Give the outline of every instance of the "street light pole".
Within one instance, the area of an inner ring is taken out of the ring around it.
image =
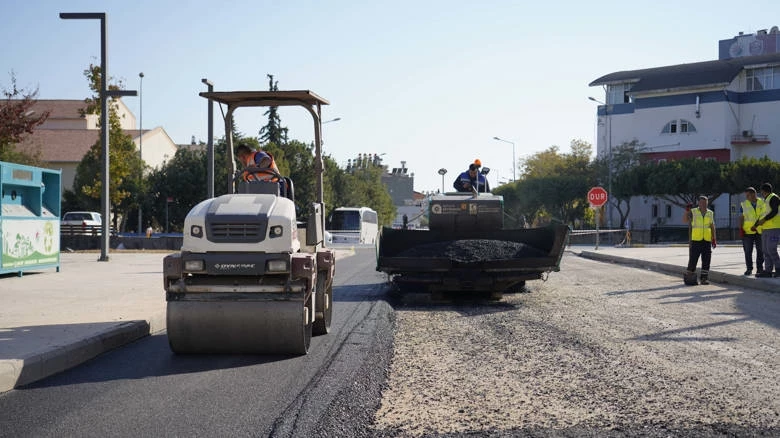
[[[609,109],[609,105],[596,99],[593,97],[587,97],[591,100],[604,106],[605,112],[605,121],[606,125],[605,128],[606,132],[605,135],[607,146],[608,182],[607,211],[607,225],[610,232],[609,234],[610,238],[610,243],[612,243],[612,184],[612,175],[613,171],[612,158],[612,137],[611,130],[612,124]]]
[[[208,117],[208,122],[207,159],[207,198],[209,199],[213,198],[215,194],[214,183],[214,173],[215,175],[214,162],[213,125],[213,100],[208,98]],[[214,83],[203,77],[202,83],[207,85],[209,93],[213,92]]]
[[[342,119],[339,117],[338,117],[325,121],[321,122],[320,126],[328,123],[340,121]],[[321,139],[320,144],[321,148],[324,148],[324,139]],[[321,151],[321,155],[324,155],[324,149]]]
[[[100,119],[101,127],[101,144],[102,148],[101,161],[102,184],[101,197],[102,227],[101,246],[101,254],[98,261],[109,261],[110,233],[110,206],[109,183],[109,136],[108,97],[137,96],[137,90],[108,90],[107,83],[110,77],[108,73],[107,60],[106,19],[106,13],[60,13],[59,18],[64,19],[100,19],[101,43],[101,76],[100,87],[101,115]]]
[[[513,154],[513,161],[512,159],[513,167],[513,182],[516,181],[516,163],[515,156],[516,158],[515,151],[515,143],[511,141],[505,140],[498,137],[494,137],[494,140],[512,144]]]
[[[143,96],[142,88],[144,73],[140,71],[139,76],[140,79],[139,90],[139,155],[141,167],[140,171],[139,182],[138,205],[138,226],[137,231],[139,235],[143,232],[142,221],[142,205],[141,200],[142,194],[140,190],[140,184],[143,178],[143,174],[144,164],[142,152],[143,132],[143,120],[142,116],[143,108],[142,94]]]
[[[447,172],[447,169],[443,168],[439,168],[438,172],[442,177],[442,193],[446,192],[445,191],[445,187],[444,176]]]

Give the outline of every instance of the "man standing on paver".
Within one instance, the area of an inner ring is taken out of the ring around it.
[[[698,200],[698,208],[687,210],[683,218],[683,222],[690,224],[689,260],[687,269],[689,275],[694,274],[700,255],[702,262],[702,267],[700,275],[700,284],[705,285],[709,284],[708,275],[710,267],[712,250],[716,247],[716,230],[714,222],[714,212],[707,208],[708,204],[708,197],[701,195]]]
[[[762,244],[765,264],[764,268],[764,272],[757,273],[755,277],[772,277],[774,272],[774,277],[780,277],[780,255],[778,255],[778,241],[780,241],[780,214],[777,213],[780,206],[780,199],[773,191],[772,185],[768,182],[763,184],[760,189],[765,201],[765,208],[764,213],[750,229],[755,230],[759,227],[763,227],[762,234]]]
[[[755,231],[751,228],[763,214],[765,204],[763,199],[757,197],[757,193],[754,187],[748,187],[745,191],[746,200],[741,203],[739,220],[740,230],[740,236],[742,240],[743,249],[745,256],[746,270],[744,275],[752,275],[753,265],[752,256],[754,245],[756,249],[756,263],[757,273],[764,272],[764,257],[761,239],[761,234],[763,227],[757,227]]]

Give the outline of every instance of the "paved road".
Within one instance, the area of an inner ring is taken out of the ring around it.
[[[351,251],[338,252],[335,333],[314,339],[309,356],[290,359],[228,356],[180,359],[169,352],[164,334],[164,303],[161,279],[162,254],[114,253],[110,262],[96,262],[97,254],[63,254],[62,271],[0,277],[0,329],[4,335],[0,347],[0,382],[12,386],[31,382],[79,364],[117,346],[132,343],[125,348],[113,350],[80,367],[0,395],[0,436],[192,434],[231,430],[239,434],[262,430],[276,436],[303,436],[350,435],[349,425],[369,424],[380,400],[380,390],[392,350],[390,345],[392,312],[380,298],[383,277],[373,271],[373,250],[358,250],[357,256],[344,261]],[[687,248],[678,246],[631,248],[574,246],[567,249],[570,254],[680,274],[687,259]],[[720,246],[714,254],[712,280],[777,292],[780,279],[757,279],[740,275],[744,269],[740,247]],[[175,432],[168,427],[182,416],[197,427],[182,425]],[[332,423],[314,425],[318,415]]]
[[[83,365],[0,396],[0,436],[35,436],[313,436],[316,430],[324,426],[319,421],[338,395],[357,384],[360,367],[384,369],[391,353],[392,336],[389,305],[379,298],[384,296],[385,287],[382,276],[373,270],[373,248],[357,249],[355,256],[341,257],[337,263],[338,274],[334,288],[334,314],[331,334],[313,337],[309,354],[304,356],[209,355],[176,355],[171,352],[164,332],[157,333],[105,354]],[[371,399],[360,404],[373,412],[376,408],[381,381],[369,382],[374,389],[360,393]]]

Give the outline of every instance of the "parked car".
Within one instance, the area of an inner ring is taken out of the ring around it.
[[[63,216],[60,223],[61,234],[66,235],[97,235],[101,234],[100,228],[102,224],[101,214],[96,212],[80,211],[74,212],[66,212]]]

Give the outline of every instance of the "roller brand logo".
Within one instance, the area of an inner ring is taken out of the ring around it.
[[[254,269],[257,265],[253,263],[218,263],[214,265],[214,269],[221,270],[229,270],[250,269]]]

